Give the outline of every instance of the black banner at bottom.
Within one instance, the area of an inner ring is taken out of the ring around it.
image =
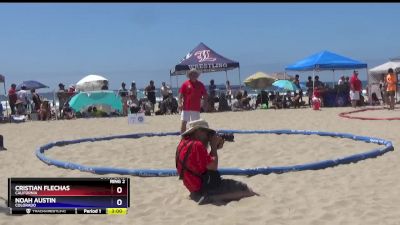
[[[65,209],[59,208],[55,209],[47,208],[10,208],[10,214],[108,214],[105,212],[107,212],[106,208],[76,208],[78,209],[71,208]]]

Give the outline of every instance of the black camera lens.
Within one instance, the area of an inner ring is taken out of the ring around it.
[[[234,141],[234,137],[233,133],[218,133],[219,136],[225,140],[223,141],[232,142]]]

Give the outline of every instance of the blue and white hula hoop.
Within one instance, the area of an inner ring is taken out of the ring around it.
[[[370,158],[374,158],[394,150],[392,142],[383,139],[344,133],[328,132],[300,130],[220,130],[217,132],[225,133],[248,134],[281,134],[314,135],[334,137],[351,139],[352,140],[378,144],[384,146],[366,152],[352,155],[336,159],[320,161],[305,164],[286,166],[265,167],[253,168],[219,168],[220,175],[240,175],[251,176],[261,174],[267,174],[274,173],[278,174],[295,171],[314,170],[324,169],[329,167],[333,167],[342,164],[346,164],[353,163]],[[141,133],[94,138],[87,138],[74,140],[60,141],[49,143],[40,147],[36,151],[36,156],[42,161],[47,164],[67,169],[73,169],[98,174],[110,174],[129,175],[143,177],[160,177],[177,176],[177,169],[132,169],[124,168],[102,167],[88,166],[49,158],[45,156],[44,152],[56,146],[62,146],[86,142],[92,142],[109,140],[127,138],[137,139],[143,137],[170,136],[176,136],[180,134],[179,132],[168,132],[164,133]]]

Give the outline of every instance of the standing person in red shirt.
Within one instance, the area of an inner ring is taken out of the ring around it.
[[[354,71],[352,76],[350,80],[350,96],[352,107],[356,108],[355,107],[357,106],[357,102],[360,100],[360,96],[362,87],[362,84],[358,77],[358,71]]]
[[[247,187],[247,185],[237,181],[229,179],[222,179],[218,171],[218,151],[224,146],[224,139],[213,130],[209,128],[208,124],[205,120],[201,119],[189,122],[189,129],[182,134],[182,138],[177,148],[176,157],[176,168],[180,178],[185,186],[190,192],[190,198],[200,204],[204,204],[218,202],[225,202],[255,195],[253,191]],[[207,149],[209,145],[211,148],[210,153]]]
[[[187,122],[200,119],[201,101],[202,96],[207,103],[207,97],[208,97],[206,89],[203,83],[198,80],[200,73],[195,69],[191,69],[187,74],[188,79],[184,82],[179,90],[179,98],[178,102],[179,110],[181,110],[181,121],[182,119],[181,128],[181,133],[185,133]]]
[[[17,97],[16,88],[16,84],[11,84],[11,86],[8,92],[9,102],[11,110],[11,115],[15,115],[16,111],[16,105]]]

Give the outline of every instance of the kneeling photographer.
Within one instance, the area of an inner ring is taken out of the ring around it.
[[[233,141],[233,134],[218,134],[213,130],[209,128],[208,124],[204,119],[189,122],[189,128],[181,135],[182,139],[177,147],[176,156],[176,167],[179,175],[179,179],[182,179],[185,186],[190,192],[190,197],[199,204],[215,203],[216,204],[225,204],[230,201],[239,199],[255,195],[255,193],[247,187],[247,185],[240,182],[228,179],[222,179],[218,171],[218,150],[222,149],[225,141]],[[207,149],[209,146],[211,149],[209,153]]]

